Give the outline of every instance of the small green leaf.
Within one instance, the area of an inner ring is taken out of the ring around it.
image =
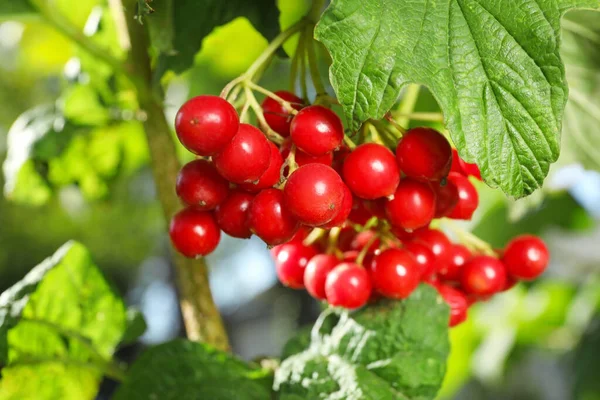
[[[121,341],[122,344],[132,344],[146,331],[147,327],[143,314],[138,309],[134,308],[129,308],[126,315],[127,321],[127,326],[122,338]]]
[[[324,312],[313,329],[308,346],[304,350],[285,359],[276,373],[274,387],[282,400],[321,398],[329,394],[329,398],[352,399],[433,399],[440,387],[445,373],[445,363],[449,351],[448,334],[448,308],[434,288],[423,284],[406,300],[401,302],[385,300],[351,315],[346,312],[336,315],[330,310]],[[287,350],[297,349],[301,343],[307,343],[305,336],[293,339],[293,344],[286,346]]]
[[[155,11],[145,17],[145,21],[149,26],[150,32],[157,32],[151,36],[154,40],[153,44],[161,53],[159,64],[162,71],[172,70],[176,73],[180,73],[188,69],[193,63],[194,57],[202,45],[202,41],[214,28],[227,23],[238,17],[247,17],[256,29],[269,39],[275,36],[279,30],[278,16],[279,12],[274,0],[257,0],[253,1],[241,0],[207,0],[202,2],[190,0],[175,2],[168,0],[159,0],[151,4]],[[164,42],[172,35],[172,43]],[[164,36],[160,36],[161,31]]]
[[[81,244],[70,242],[61,247],[56,253],[29,272],[25,278],[0,295],[0,362],[4,365],[0,382],[0,399],[90,399],[95,396],[103,373],[110,373],[112,355],[126,328],[125,308],[121,299],[113,292],[92,260],[89,253]]]
[[[567,96],[564,67],[560,58],[560,19],[563,13],[573,7],[600,8],[599,0],[530,0],[520,1],[468,0],[420,0],[408,2],[400,0],[333,0],[318,25],[315,34],[332,55],[331,82],[354,130],[369,118],[381,118],[395,103],[403,86],[410,82],[426,85],[437,99],[444,114],[446,124],[462,157],[470,162],[477,162],[487,183],[515,197],[530,194],[542,184],[551,163],[557,160],[562,119]]]
[[[116,400],[156,399],[167,400],[199,399],[222,400],[263,400],[271,398],[271,388],[272,377],[271,372],[245,363],[226,353],[203,344],[182,340],[177,340],[151,348],[141,355],[131,367],[128,378],[119,388],[114,398]]]

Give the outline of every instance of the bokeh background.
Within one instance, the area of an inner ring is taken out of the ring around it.
[[[162,342],[183,334],[168,252],[168,242],[150,170],[147,150],[133,95],[117,79],[41,18],[15,18],[5,15],[0,20],[0,161],[4,164],[0,182],[5,194],[0,199],[0,290],[5,290],[68,239],[78,239],[90,249],[95,260],[130,305],[139,306],[149,326],[139,345],[123,349],[118,356],[129,360],[144,346]],[[520,285],[486,303],[473,306],[468,322],[451,331],[452,350],[446,382],[439,398],[465,399],[600,400],[600,173],[600,15],[584,11],[570,14],[563,23],[564,56],[572,95],[566,112],[562,157],[552,170],[544,189],[523,200],[515,201],[480,184],[481,206],[473,221],[464,226],[499,248],[512,236],[524,232],[540,234],[547,242],[552,252],[551,266],[542,279],[530,285]],[[302,326],[311,323],[319,312],[319,305],[302,292],[289,290],[278,284],[266,245],[256,238],[240,240],[224,237],[217,251],[208,257],[213,295],[222,312],[235,352],[245,359],[278,355],[285,341]],[[178,107],[190,96],[218,92],[227,82],[244,71],[268,44],[244,17],[215,29],[204,41],[192,68],[180,76],[166,76],[166,115],[171,122]],[[109,13],[103,0],[54,0],[53,5],[86,34],[107,45],[117,46]],[[264,75],[262,83],[270,89],[288,88],[289,60],[276,60]],[[279,0],[283,28],[303,14],[310,4],[301,0]],[[437,111],[435,100],[423,89],[416,110]],[[321,53],[322,71],[326,74],[328,57]],[[182,161],[190,156],[181,150]]]

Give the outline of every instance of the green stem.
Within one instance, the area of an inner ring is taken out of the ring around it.
[[[307,51],[307,55],[310,73],[313,84],[315,88],[317,100],[322,96],[327,94],[321,76],[319,72],[315,49],[315,41],[312,34],[314,29],[314,25],[310,25],[306,27],[305,37],[305,44]]]
[[[162,207],[165,221],[169,221],[174,214],[180,210],[181,206],[174,189],[177,175],[181,166],[177,157],[175,145],[165,116],[162,102],[163,96],[160,88],[152,88],[152,76],[151,61],[148,54],[149,40],[146,25],[142,25],[134,20],[135,7],[131,4],[126,8],[128,28],[132,47],[127,61],[136,68],[131,73],[140,77],[136,85],[140,106],[145,112],[147,117],[144,122],[144,126],[152,163],[152,168],[158,197]],[[188,338],[192,340],[205,342],[223,350],[230,350],[228,338],[220,315],[213,300],[209,285],[207,268],[204,259],[191,260],[184,257],[175,251],[174,260],[181,310]]]
[[[317,23],[320,17],[322,11],[325,4],[325,0],[313,0],[311,8],[307,16],[311,22],[312,21],[315,25]]]
[[[297,50],[298,54],[298,61],[300,69],[300,82],[302,97],[306,102],[308,99],[308,91],[306,79],[306,70],[305,47],[305,41],[303,37],[300,37],[298,46]]]
[[[393,113],[394,117],[398,120],[417,120],[422,121],[439,122],[443,122],[444,118],[442,113],[432,112],[412,112],[414,113],[405,114],[397,113]]]
[[[415,107],[419,94],[420,89],[420,85],[416,84],[409,84],[405,92],[401,102],[398,108],[398,113],[404,115],[412,113]],[[409,125],[411,119],[404,117],[402,117],[397,120],[398,124],[404,127]]]

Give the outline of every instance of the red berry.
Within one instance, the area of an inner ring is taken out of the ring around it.
[[[355,195],[364,199],[375,199],[392,195],[396,189],[400,180],[400,174],[392,152],[382,145],[372,143],[368,143],[359,146],[350,154],[346,158],[342,169],[344,180],[351,190]]]
[[[234,190],[225,201],[218,206],[215,212],[217,222],[219,226],[224,232],[230,236],[238,238],[249,238],[252,234],[248,226],[247,221],[248,210],[255,195],[239,190]]]
[[[478,192],[468,178],[462,175],[455,173],[450,173],[448,177],[448,184],[452,183],[456,188],[458,192],[458,201],[455,207],[447,215],[449,218],[458,219],[470,220],[478,206],[479,202]]]
[[[410,253],[411,253],[416,262],[420,268],[421,274],[421,279],[424,280],[429,278],[435,273],[436,267],[436,263],[435,256],[429,247],[421,243],[415,242],[409,242],[404,245],[404,249]]]
[[[300,224],[289,212],[283,205],[283,192],[278,189],[273,188],[266,189],[257,194],[251,203],[248,212],[248,226],[250,230],[269,245],[277,245],[286,242],[292,238],[299,228]]]
[[[284,189],[285,206],[304,224],[311,226],[321,226],[331,221],[341,208],[344,195],[344,185],[338,174],[330,167],[320,164],[309,164],[300,167],[292,173],[288,179]]]
[[[322,226],[322,228],[329,229],[336,227],[342,226],[348,218],[350,213],[352,209],[353,201],[353,196],[352,194],[346,185],[343,185],[343,189],[344,193],[342,202],[340,208],[337,213],[331,221],[326,224]]]
[[[466,263],[463,267],[461,274],[461,287],[468,293],[477,296],[488,296],[502,291],[506,282],[506,270],[503,264],[497,259],[493,257],[484,255],[482,256],[476,256]]]
[[[269,142],[261,131],[253,126],[248,124],[240,124],[238,132],[222,151],[213,157],[213,161],[218,171],[223,177],[232,182],[237,183],[251,182],[256,181],[265,173],[269,166],[271,157],[271,149]]]
[[[402,299],[408,297],[416,288],[420,282],[421,274],[420,268],[416,261],[408,251],[401,249],[387,249],[373,259],[370,270],[374,290],[386,297],[397,299]]]
[[[481,181],[482,180],[481,173],[477,165],[473,163],[468,163],[463,160],[459,158],[459,162],[464,175],[468,176],[472,176]]]
[[[458,325],[466,320],[469,303],[467,297],[464,293],[457,289],[447,285],[440,284],[435,286],[450,308],[450,313],[449,326],[453,327]]]
[[[285,137],[289,136],[290,132],[290,127],[292,116],[282,104],[270,97],[266,97],[262,102],[263,114],[267,123],[271,129]],[[292,93],[285,91],[276,91],[275,94],[284,100],[292,104],[292,107],[297,110],[301,109],[303,105],[303,100]]]
[[[452,149],[446,138],[436,130],[426,127],[412,128],[404,134],[397,147],[396,151],[396,155],[399,167],[407,176],[419,179],[438,181],[446,177],[450,170],[452,159]]]
[[[215,250],[220,240],[220,231],[212,213],[196,209],[192,207],[188,207],[178,212],[171,220],[169,232],[172,243],[177,250],[186,257],[193,258],[206,255]]]
[[[327,276],[332,269],[340,263],[340,260],[336,257],[332,255],[323,254],[319,254],[311,258],[306,267],[304,273],[304,283],[306,288],[310,295],[319,300],[325,300],[326,296],[325,291],[325,284]]]
[[[187,101],[178,111],[175,122],[175,127],[179,140],[188,150],[197,155],[206,156],[212,155],[223,150],[236,134],[240,125],[238,116],[234,107],[225,100],[217,96],[204,95],[195,97]]]
[[[506,267],[508,273],[513,277],[522,280],[531,280],[536,278],[542,274],[548,266],[549,260],[549,252],[545,244],[540,238],[533,235],[521,235],[510,241],[506,247],[504,253],[502,260]]]
[[[461,161],[460,157],[458,154],[457,150],[454,148],[452,148],[452,159],[450,172],[455,172],[460,174],[464,174],[460,161]]]
[[[329,272],[326,281],[325,288],[326,298],[330,305],[353,309],[358,308],[366,304],[371,294],[372,288],[368,273],[364,268],[354,263],[341,263]]]
[[[379,238],[373,238],[378,234],[371,230],[367,230],[358,233],[355,235],[350,244],[350,249],[360,251],[371,242],[368,252],[373,252],[380,247],[381,243]]]
[[[189,162],[183,167],[179,173],[177,178],[176,189],[177,194],[184,203],[194,206],[198,209],[205,210],[212,210],[227,198],[229,191],[229,183],[222,177],[218,173],[214,166],[210,162],[200,159]]]
[[[344,136],[344,131],[342,123],[340,119],[334,112],[329,109],[319,105],[313,105],[300,110],[292,120],[290,130],[292,139],[294,143],[300,149],[311,155],[317,156],[326,154],[338,148],[342,144]]]
[[[301,243],[294,242],[285,244],[278,246],[275,260],[276,272],[278,277],[282,284],[294,289],[302,289],[304,286],[304,274],[306,266],[311,258],[318,254],[313,247],[305,246]]]
[[[436,201],[435,194],[427,183],[418,181],[411,179],[405,179],[400,182],[394,194],[393,199],[386,202],[385,208],[387,216],[392,225],[400,227],[407,230],[412,230],[426,226],[430,223],[434,216],[436,205]]]
[[[452,253],[451,252],[453,245],[443,232],[435,229],[423,229],[415,232],[412,240],[422,243],[429,247],[436,257],[436,262],[438,271],[446,266],[450,262]]]
[[[356,197],[354,197],[352,206],[351,211],[349,216],[349,220],[355,224],[364,225],[366,224],[368,220],[372,218],[372,212],[367,208],[364,200]]]
[[[450,254],[451,254],[449,263],[448,263],[437,270],[438,275],[442,280],[446,281],[459,282],[463,265],[471,259],[472,255],[470,251],[466,247],[462,245],[452,245],[450,250]]]
[[[452,181],[448,180],[445,185],[439,185],[436,189],[436,203],[435,218],[441,218],[446,216],[450,214],[456,206],[459,200],[459,193],[457,188]]]
[[[346,146],[342,146],[341,148],[333,153],[332,152],[333,158],[331,166],[341,175],[343,174],[343,165],[345,161],[349,154],[351,154],[351,150],[347,147]]]
[[[281,177],[281,168],[283,164],[283,159],[277,147],[272,142],[268,142],[271,149],[270,156],[270,163],[268,168],[261,176],[256,183],[243,183],[238,186],[248,191],[255,192],[272,187],[278,183]]]
[[[333,158],[333,153],[329,153],[324,155],[318,156],[312,156],[297,148],[296,149],[295,156],[294,158],[298,166],[303,166],[307,164],[314,163],[324,164],[331,167]],[[280,150],[281,154],[284,159],[288,157],[292,144],[291,139],[287,138],[282,144]],[[285,172],[284,170],[284,175],[288,175],[288,169],[287,167]]]

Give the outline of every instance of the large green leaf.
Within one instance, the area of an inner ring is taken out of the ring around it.
[[[292,344],[286,346],[287,350],[297,350],[302,343],[310,342],[304,350],[285,359],[276,373],[274,387],[282,400],[319,398],[338,399],[434,399],[445,373],[446,358],[449,352],[448,335],[448,308],[434,288],[423,284],[410,298],[401,302],[384,300],[354,314],[342,313],[338,315],[329,310],[324,313],[314,327],[309,341],[304,337],[293,339]]]
[[[28,273],[25,278],[0,295],[0,363],[4,365],[0,382],[0,399],[71,399],[78,400],[94,398],[102,375],[112,369],[110,359],[126,328],[126,311],[122,300],[113,292],[92,260],[89,253],[81,244],[70,242],[61,247],[56,253]]]
[[[542,185],[550,164],[558,158],[562,116],[567,96],[564,67],[560,58],[560,16],[572,7],[600,7],[599,0],[528,0],[518,1],[484,0],[333,0],[316,29],[316,36],[327,48],[334,59],[330,73],[333,86],[354,130],[367,118],[380,118],[392,107],[404,85],[412,81],[426,85],[437,99],[444,113],[446,124],[462,157],[471,162],[476,161],[487,183],[517,197],[529,194]]]
[[[216,400],[263,400],[271,398],[271,388],[272,376],[271,372],[245,363],[224,352],[199,343],[182,340],[177,340],[151,348],[143,353],[131,367],[127,380],[119,389],[114,398],[116,400],[156,399],[167,400],[205,399]]]
[[[274,0],[256,0],[252,1],[242,0],[207,0],[203,1],[189,0],[174,1],[170,0],[157,0],[150,3],[154,11],[146,16],[144,22],[149,24],[153,44],[160,53],[159,67],[161,71],[172,70],[178,74],[186,70],[193,64],[194,57],[201,47],[202,41],[214,28],[224,24],[238,17],[247,17],[256,29],[269,39],[275,36],[279,29],[279,12]]]

